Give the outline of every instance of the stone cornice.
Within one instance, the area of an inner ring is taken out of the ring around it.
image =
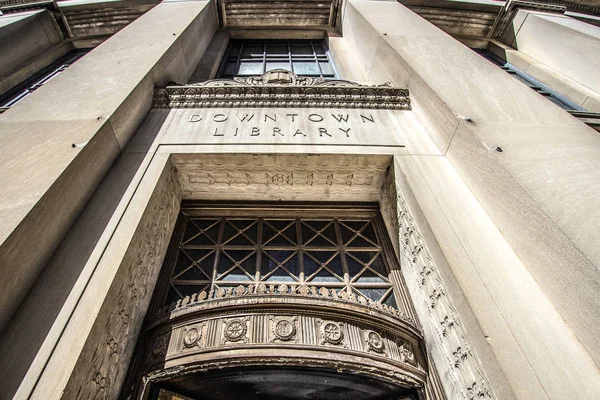
[[[371,109],[392,109],[411,110],[408,89],[393,88],[389,85],[369,86],[341,80],[326,80],[322,78],[301,77],[284,70],[272,70],[259,77],[239,78],[232,80],[212,80],[201,83],[166,87],[155,90],[153,108],[185,108],[274,107],[289,108],[293,107],[312,108],[348,108]]]
[[[296,307],[305,308],[310,304],[314,308],[337,309],[339,313],[355,314],[362,316],[369,315],[376,318],[379,322],[406,329],[416,335],[420,335],[420,328],[415,320],[409,315],[395,308],[346,291],[341,289],[337,290],[323,287],[290,284],[270,285],[263,284],[255,285],[251,284],[246,286],[240,285],[235,288],[213,290],[209,292],[201,291],[169,305],[164,308],[154,317],[153,324],[159,323],[188,314],[200,312],[206,313],[211,310],[218,310],[243,307],[252,308],[262,308],[277,305],[283,305],[291,309]]]
[[[504,8],[499,13],[488,35],[488,37],[497,39],[502,37],[507,31],[519,10],[523,9],[524,10],[538,11],[562,14],[567,10],[567,6],[560,4],[552,4],[535,1],[513,0],[507,2]]]

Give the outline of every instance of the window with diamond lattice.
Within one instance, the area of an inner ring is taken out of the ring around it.
[[[353,218],[282,218],[206,217],[184,216],[176,258],[170,279],[167,303],[173,302],[195,293],[252,284],[278,285],[284,283],[297,286],[306,285],[347,291],[396,307],[393,286],[389,278],[389,269],[381,244],[380,235],[375,226],[377,222],[375,217]]]

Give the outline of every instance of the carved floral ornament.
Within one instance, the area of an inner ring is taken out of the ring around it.
[[[423,387],[427,376],[421,345],[421,337],[417,330],[404,329],[395,321],[372,312],[366,313],[353,307],[336,307],[304,298],[294,304],[284,302],[283,298],[272,298],[262,305],[251,304],[246,297],[237,302],[220,304],[223,310],[206,310],[189,309],[187,314],[180,314],[151,328],[147,348],[161,350],[144,353],[144,370],[168,373],[164,369],[165,364],[176,366],[179,372],[194,365],[198,359],[202,359],[201,365],[207,368],[213,361],[226,359],[228,363],[216,368],[226,368],[236,365],[249,366],[253,363],[248,357],[259,354],[260,366],[283,363],[287,366],[324,367],[361,373],[397,383],[401,382],[409,387]],[[325,296],[325,290],[319,290],[318,296]],[[268,292],[269,288],[261,286],[260,291]],[[277,351],[264,351],[266,347]],[[231,352],[231,348],[243,350]],[[232,300],[222,296],[223,301]]]
[[[268,285],[262,283],[257,285],[252,284],[226,288],[219,288],[215,290],[199,292],[171,304],[161,310],[159,315],[154,317],[158,321],[167,318],[171,315],[176,315],[194,307],[208,307],[221,300],[237,300],[241,301],[245,298],[254,298],[262,296],[299,296],[359,305],[379,311],[399,319],[408,324],[418,329],[416,321],[404,312],[392,307],[355,294],[344,289],[337,290],[321,287],[302,285],[293,285],[281,284],[277,286],[272,284]]]
[[[406,200],[401,194],[397,192],[397,221],[399,232],[399,243],[404,257],[407,261],[405,270],[407,274],[406,282],[415,301],[421,301],[427,314],[422,319],[434,334],[434,340],[447,362],[437,364],[441,374],[451,382],[450,391],[454,398],[471,399],[495,399],[479,362],[475,356],[461,321],[456,314],[452,299],[447,294],[444,283],[432,256],[429,252]]]
[[[373,86],[362,85],[352,82],[340,80],[327,80],[320,78],[300,77],[291,72],[282,69],[269,71],[259,77],[237,78],[230,80],[217,79],[195,84],[171,86],[154,90],[153,108],[208,108],[212,107],[227,108],[231,107],[338,108],[378,109],[407,110],[411,109],[408,89],[393,88],[388,84]]]

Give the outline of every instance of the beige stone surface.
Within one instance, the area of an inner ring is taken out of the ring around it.
[[[469,303],[484,331],[492,330],[488,314],[496,313],[506,324],[495,339],[522,351],[521,367],[515,367],[515,360],[504,352],[504,346],[493,347],[494,353],[517,399],[543,395],[549,398],[589,398],[597,395],[598,354],[592,338],[598,334],[593,326],[600,320],[599,308],[592,294],[597,292],[599,259],[596,245],[600,218],[594,206],[600,178],[597,173],[599,139],[596,133],[556,106],[446,35],[434,32],[435,28],[412,20],[418,17],[394,2],[351,1],[344,16],[358,29],[353,33],[345,32],[353,42],[349,47],[360,48],[360,36],[376,33],[403,59],[401,63],[388,65],[407,70],[397,83],[390,73],[394,85],[408,84],[415,115],[449,160],[436,162],[437,157],[423,157],[416,165],[434,193],[452,182],[443,172],[455,168],[482,214],[470,220],[466,199],[451,209],[459,192],[451,188],[438,195],[440,207],[451,207],[444,214],[464,248],[472,247],[476,253],[467,257],[483,281],[483,287],[473,286],[471,272],[456,278],[467,299],[472,295],[481,297]],[[562,337],[565,352],[587,361],[572,368],[562,368],[559,360],[547,353],[554,337]],[[372,50],[359,63],[373,84],[381,79],[363,66],[375,65],[379,54]],[[459,274],[465,259],[447,259],[454,273]],[[584,375],[594,382],[574,394],[567,391],[586,384],[578,378]],[[530,293],[520,301],[534,306],[528,308],[513,300],[513,293]],[[438,238],[446,257],[452,249],[444,247],[448,237]],[[432,230],[436,232],[438,220],[427,218]],[[515,281],[510,272],[513,265],[521,281]],[[390,22],[393,18],[404,21],[400,24]],[[440,123],[442,115],[447,115],[447,122]],[[537,384],[543,391],[531,390]],[[559,282],[569,286],[561,288]]]
[[[571,331],[536,281],[498,229],[460,178],[449,161],[444,157],[414,157],[409,161],[399,160],[428,221],[437,240],[449,262],[450,267],[481,326],[496,357],[500,363],[511,367],[502,369],[517,398],[595,398],[600,392],[600,377],[594,363],[584,349],[572,335]],[[559,366],[568,365],[568,369]]]
[[[0,95],[28,77],[40,68],[45,66],[53,60],[43,57],[43,53],[50,52],[61,43],[60,34],[54,26],[49,13],[44,10],[34,10],[0,16]]]
[[[516,67],[575,103],[583,107],[588,111],[595,112],[599,111],[598,104],[600,94],[542,63],[520,51],[512,48],[496,41],[491,41],[488,45],[488,49],[500,57]]]
[[[172,109],[166,117],[164,110],[152,110],[140,132],[131,142],[130,149],[146,148],[154,141],[154,146],[167,144],[190,145],[238,145],[246,152],[280,151],[278,146],[286,145],[303,148],[295,152],[315,152],[314,146],[353,146],[359,148],[363,146],[390,147],[397,151],[415,154],[440,154],[437,148],[410,111],[378,110],[310,109],[268,108],[242,108],[232,109],[209,108],[205,109]]]
[[[80,293],[84,289],[86,281],[93,272],[94,264],[87,261],[98,256],[93,250],[105,246],[110,236],[102,234],[117,225],[117,220],[112,218],[113,214],[118,213],[118,207],[127,189],[144,158],[145,153],[129,153],[116,160],[111,169],[96,192],[63,241],[19,308],[14,318],[0,341],[0,351],[4,355],[0,361],[0,373],[5,377],[4,394],[10,399],[20,386],[32,385],[52,352],[52,348],[59,338]],[[29,331],[28,335],[22,334]]]
[[[15,150],[3,154],[0,178],[4,189],[0,195],[0,227],[0,273],[11,278],[3,280],[1,303],[6,305],[0,314],[0,329],[4,327],[42,268],[85,204],[112,162],[129,139],[149,108],[154,84],[164,85],[171,80],[186,81],[216,28],[211,2],[203,1],[176,2],[167,0],[105,42],[36,92],[0,116],[1,147]],[[109,134],[118,146],[101,146],[97,152],[92,145]],[[38,247],[33,252],[21,238],[25,236]],[[76,155],[93,153],[94,158],[81,157],[81,163],[75,163]],[[192,41],[189,37],[203,31],[203,41]],[[32,140],[27,142],[19,139],[25,134]],[[14,267],[17,263],[21,266],[15,272]]]
[[[517,32],[512,46],[536,60],[583,85],[595,92],[600,94],[600,27],[595,26],[563,15],[559,15],[530,12],[522,10],[518,13],[523,15],[521,24],[516,19],[513,28]]]

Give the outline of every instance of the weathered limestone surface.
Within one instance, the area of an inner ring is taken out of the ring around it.
[[[592,112],[600,112],[600,94],[539,61],[525,54],[520,51],[496,41],[492,41],[488,46],[488,49],[526,73],[554,90],[586,110]]]
[[[514,39],[510,45],[523,53],[596,92],[600,94],[600,40],[600,27],[589,24],[564,15],[550,14],[520,10],[513,22]]]
[[[427,191],[435,200],[432,209],[425,214],[464,295],[487,339],[474,344],[475,353],[484,359],[486,340],[500,369],[485,368],[497,395],[513,391],[515,398],[591,398],[600,394],[600,376],[597,365],[600,360],[596,339],[599,335],[600,307],[596,294],[600,288],[600,255],[597,244],[600,221],[597,205],[600,186],[600,139],[595,132],[399,4],[380,1],[350,1],[345,11],[343,54],[362,55],[360,61],[343,67],[371,83],[390,81],[397,87],[409,87],[414,113],[447,158],[410,156],[415,167],[401,169],[408,175],[417,170],[412,187],[420,203],[425,201]],[[445,219],[458,239],[455,248],[441,230]],[[463,190],[472,194],[475,199],[458,201]],[[459,247],[465,252],[462,256],[451,256]],[[449,176],[454,167],[458,173],[457,179]],[[421,189],[415,188],[419,180],[425,182]],[[461,179],[467,186],[459,190]],[[505,378],[509,387],[501,386]],[[335,49],[337,39],[330,41]],[[482,282],[474,284],[477,275]]]
[[[68,45],[61,46],[61,35],[55,28],[48,12],[43,10],[27,11],[0,16],[0,95],[27,78],[32,74],[46,66],[56,58],[68,50]]]
[[[216,21],[212,2],[193,1],[165,1],[98,47],[63,73],[0,117],[0,146],[11,151],[4,152],[1,161],[0,181],[3,188],[0,198],[3,207],[0,211],[0,272],[4,277],[0,292],[0,330],[4,328],[55,249],[149,109],[154,85],[164,85],[169,81],[187,81],[216,29]]]

